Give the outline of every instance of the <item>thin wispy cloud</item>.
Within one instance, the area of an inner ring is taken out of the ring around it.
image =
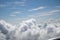
[[[60,8],[60,6],[56,6],[56,8]]]
[[[47,16],[54,15],[56,13],[60,12],[60,10],[54,10],[41,14],[39,15],[41,16]]]
[[[0,4],[0,7],[6,7],[8,5]]]
[[[46,16],[53,15],[55,13],[56,13],[60,12],[60,10],[53,10],[49,12],[42,15],[42,16]]]
[[[15,15],[11,14],[13,15],[9,15],[12,16],[17,16]]]
[[[5,7],[10,8],[11,6],[12,9],[16,7],[25,6],[25,2],[23,1],[24,2],[17,1],[13,1],[15,2],[4,2],[4,4],[0,4],[0,7]]]
[[[45,16],[43,17],[47,16],[50,16],[58,13],[59,11],[60,13],[60,10],[51,10],[51,11],[39,13],[34,15],[29,15],[29,17],[38,17]]]
[[[27,11],[35,11],[45,9],[47,7],[42,6],[40,7],[38,7]]]
[[[22,12],[13,12],[13,14],[20,14]]]
[[[48,13],[54,14],[52,13],[60,12],[60,10],[53,10]]]
[[[24,2],[13,2],[11,3],[18,4],[24,4]]]
[[[15,16],[21,14],[21,12],[12,12],[10,16]]]
[[[6,2],[8,3],[12,5],[12,4],[15,5],[23,6],[25,2],[19,2],[15,1],[17,2]]]

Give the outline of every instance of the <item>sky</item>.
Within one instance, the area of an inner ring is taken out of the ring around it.
[[[60,38],[60,0],[0,0],[0,40],[48,40],[52,38]]]
[[[52,19],[60,19],[60,0],[0,0],[0,17],[1,21],[2,19],[7,21],[11,23],[18,22],[24,19],[35,18],[40,20],[41,18],[41,20]]]

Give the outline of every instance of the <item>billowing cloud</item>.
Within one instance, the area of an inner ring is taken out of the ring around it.
[[[0,32],[0,40],[6,40],[6,35],[4,35],[4,34]]]
[[[7,40],[8,37],[11,31],[15,29],[15,27],[8,23],[3,20],[0,20],[0,40]]]
[[[19,25],[21,26],[16,29],[16,32],[14,36],[16,39],[17,40],[47,40],[54,37],[60,37],[60,36],[56,36],[59,35],[60,32],[59,30],[60,28],[60,27],[56,27],[57,25],[55,27],[55,24],[49,23],[51,24],[47,23],[43,24],[45,25],[40,25],[36,24],[36,20],[34,19],[29,19],[31,20],[23,21],[24,22]],[[12,37],[11,39],[13,39]],[[59,31],[59,32],[58,32],[58,31]]]
[[[32,18],[33,19],[26,20],[19,24],[19,26],[13,26],[8,23],[5,22],[5,21],[0,21],[0,27],[1,28],[0,31],[2,31],[3,30],[4,32],[1,32],[3,35],[2,36],[3,36],[3,40],[6,39],[6,40],[48,40],[49,39],[58,37],[57,38],[60,38],[60,27],[59,27],[60,23],[57,22],[55,22],[54,23],[50,21],[50,22],[46,22],[47,23],[39,24],[37,23],[38,21],[35,20],[35,19]],[[5,31],[8,31],[8,34],[7,35],[6,34],[4,34]],[[1,35],[0,35],[0,38],[1,38]],[[58,23],[58,24],[57,23]],[[56,24],[57,24],[57,25]],[[2,26],[1,25],[2,25]],[[9,27],[9,28],[8,27]],[[10,27],[11,27],[11,28]]]
[[[0,28],[1,32],[5,34],[13,30],[14,30],[15,27],[8,23],[3,20],[0,20]]]

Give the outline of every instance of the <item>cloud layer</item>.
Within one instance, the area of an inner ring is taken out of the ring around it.
[[[17,26],[13,26],[10,24],[2,20],[0,20],[0,40],[47,40],[51,38],[54,38],[59,37],[60,39],[60,23],[58,22],[52,22],[52,21],[41,24],[38,24],[36,20],[32,18],[33,19],[31,19],[24,21]]]

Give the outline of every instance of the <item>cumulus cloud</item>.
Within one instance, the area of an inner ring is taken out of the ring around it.
[[[0,40],[7,40],[8,36],[9,35],[11,31],[15,29],[15,27],[3,20],[0,20]]]
[[[8,23],[3,20],[0,20],[0,28],[1,32],[6,33],[11,31],[14,30],[14,26],[12,26],[12,25]]]
[[[6,40],[6,35],[4,35],[4,34],[0,32],[0,40]]]
[[[6,39],[6,40],[48,40],[52,38],[56,38],[57,37],[57,38],[60,38],[60,27],[59,26],[60,23],[57,24],[57,22],[53,23],[50,21],[50,22],[47,22],[43,24],[38,24],[36,20],[32,18],[33,19],[26,20],[19,24],[19,26],[13,26],[8,23],[5,22],[5,21],[0,21],[0,30],[1,32],[0,32],[0,38],[2,38],[1,40],[3,39],[4,40]],[[6,33],[8,33],[7,35],[3,32],[8,31]],[[55,23],[56,23],[56,24]],[[57,24],[57,25],[56,24]],[[11,27],[11,28],[10,27]],[[2,34],[1,34],[2,33]],[[1,36],[2,35],[2,36]]]
[[[34,19],[29,19],[31,20],[23,21],[22,25],[21,23],[19,28],[17,28],[15,35],[16,40],[48,40],[49,38],[58,37],[57,35],[59,35],[59,34],[60,31],[58,30],[59,26],[58,28],[57,28],[55,28],[57,27],[53,24],[44,23],[46,24],[40,27],[38,26],[40,25],[36,24],[36,20]],[[57,31],[57,30],[59,31],[58,34]],[[60,37],[60,36],[59,36],[59,37]]]

